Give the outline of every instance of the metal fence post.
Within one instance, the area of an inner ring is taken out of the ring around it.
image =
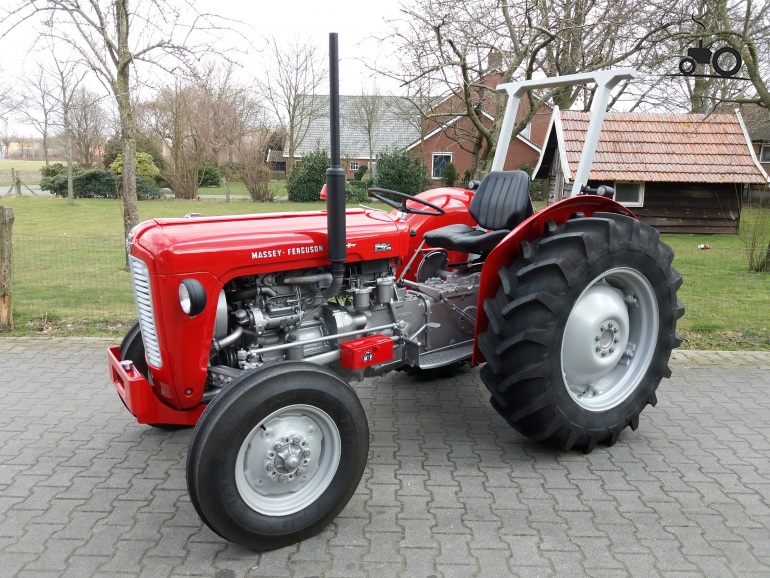
[[[11,331],[13,327],[11,304],[12,270],[12,227],[14,219],[13,210],[9,207],[0,206],[0,331]]]

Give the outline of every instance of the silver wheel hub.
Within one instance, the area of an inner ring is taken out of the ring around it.
[[[658,309],[653,287],[642,274],[632,268],[617,268],[608,271],[596,278],[577,299],[568,317],[562,343],[561,360],[564,382],[572,398],[584,409],[591,411],[603,411],[616,406],[630,396],[646,373],[653,356],[658,333]]]
[[[336,472],[341,453],[340,434],[332,418],[318,408],[305,405],[293,405],[274,412],[268,416],[248,434],[242,444],[237,458],[235,475],[237,487],[241,496],[248,505],[258,512],[269,515],[286,515],[302,510],[316,500],[330,484]]]

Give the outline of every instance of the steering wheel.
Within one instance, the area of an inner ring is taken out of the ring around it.
[[[433,216],[441,216],[445,215],[445,211],[436,205],[418,197],[397,191],[374,187],[367,190],[367,194],[389,206],[405,213],[409,213]],[[407,201],[414,201],[428,208],[428,209],[415,208],[407,206]],[[385,194],[395,196],[401,199],[400,203],[385,196]]]

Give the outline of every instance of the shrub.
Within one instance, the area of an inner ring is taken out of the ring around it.
[[[154,163],[151,155],[147,153],[137,152],[136,155],[136,172],[138,177],[142,177],[147,180],[150,181],[154,180],[156,176],[160,174],[160,171]],[[123,156],[121,152],[110,165],[109,169],[118,175],[122,175],[123,171]]]
[[[78,198],[97,198],[116,199],[123,181],[110,171],[99,169],[84,170],[76,165],[73,169],[73,197]],[[59,163],[41,169],[41,173],[46,174],[41,181],[41,189],[50,191],[54,195],[66,197],[68,193],[67,186],[67,167]],[[140,176],[137,179],[137,196],[139,200],[155,199],[161,196],[159,191],[155,184]]]
[[[221,164],[219,168],[220,175],[230,181],[244,181],[244,170],[245,168],[244,163],[240,163],[232,161],[228,161]]]
[[[346,182],[346,201],[353,203],[365,203],[368,197],[366,184],[360,180],[354,180]]]
[[[357,181],[361,181],[363,177],[368,171],[368,166],[363,164],[359,166],[359,168],[355,171],[354,175],[354,179]]]
[[[212,163],[204,162],[199,164],[198,171],[199,187],[217,187],[221,186],[221,176],[218,167]]]
[[[412,195],[418,194],[426,189],[430,182],[427,168],[420,158],[398,149],[392,149],[381,153],[377,163],[376,175],[374,181],[377,187],[393,190]]]
[[[326,171],[330,166],[330,159],[327,151],[319,149],[305,155],[295,163],[287,180],[288,200],[295,202],[307,202],[320,201],[319,195],[326,179]]]
[[[531,199],[535,201],[544,201],[547,194],[547,179],[532,179],[534,168],[529,166],[526,162],[520,165],[519,169],[525,171],[530,178],[529,185],[529,194]]]
[[[139,133],[135,137],[137,153],[141,152],[150,154],[155,165],[161,171],[165,169],[165,161],[162,155],[152,140]],[[110,167],[119,154],[123,153],[123,146],[122,141],[118,135],[109,138],[106,143],[102,161],[105,169]]]
[[[274,194],[269,190],[270,174],[269,167],[265,164],[252,165],[246,165],[243,172],[243,181],[251,197],[252,201],[257,202],[272,202],[274,199]]]
[[[446,186],[451,187],[455,186],[458,176],[457,170],[453,163],[449,162],[444,168],[441,173],[441,177],[445,185]]]

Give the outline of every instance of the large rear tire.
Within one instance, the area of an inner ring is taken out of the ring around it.
[[[355,393],[348,384],[326,368],[311,363],[287,362],[245,373],[231,384],[209,404],[193,432],[187,460],[187,483],[191,500],[200,516],[213,531],[231,541],[256,550],[268,550],[287,546],[315,535],[328,525],[350,500],[363,474],[368,455],[369,435],[365,413]]]
[[[479,336],[479,346],[488,363],[481,370],[481,378],[491,393],[491,404],[520,434],[565,450],[577,448],[589,453],[598,443],[613,445],[625,427],[637,428],[641,411],[649,404],[656,404],[656,390],[662,378],[670,375],[667,365],[672,349],[681,343],[675,332],[676,321],[685,311],[676,294],[683,279],[671,265],[674,252],[659,240],[658,231],[630,217],[600,212],[590,218],[575,218],[560,226],[550,222],[542,239],[522,244],[523,256],[509,268],[500,270],[501,285],[495,298],[486,300],[484,307],[489,320],[488,330]]]

